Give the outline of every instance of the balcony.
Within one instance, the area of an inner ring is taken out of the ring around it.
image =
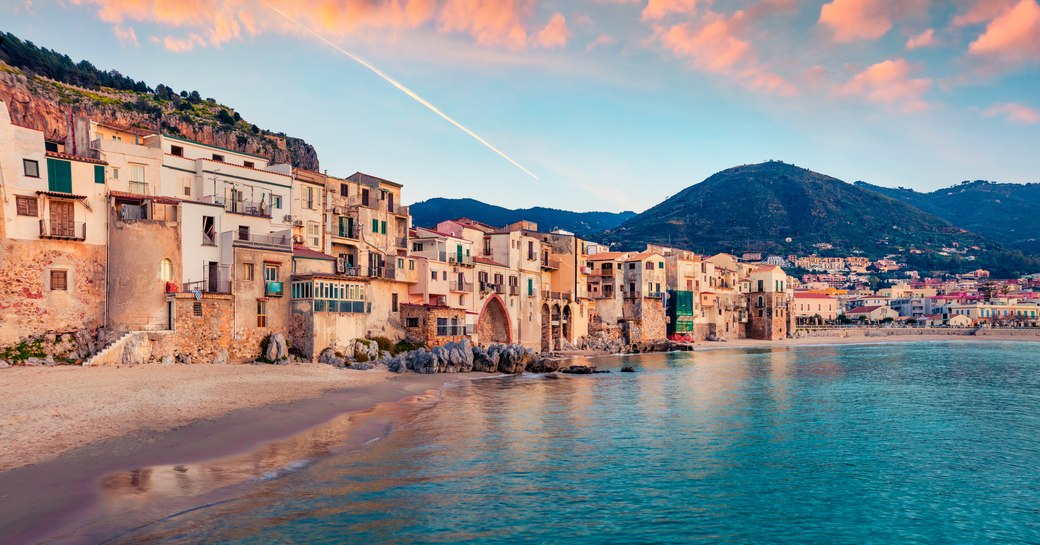
[[[265,297],[283,297],[283,283],[274,281],[266,281],[265,284]]]
[[[663,293],[658,291],[654,291],[656,292],[646,292],[644,295],[645,298],[649,298],[660,299],[663,297]]]
[[[252,216],[270,218],[270,203],[263,200],[259,202],[244,200],[229,200],[222,196],[211,195],[202,197],[201,201],[204,202],[222,205],[226,211],[233,213]]]
[[[345,226],[343,227],[337,227],[333,232],[333,236],[336,237],[357,240],[359,237],[358,230],[357,226]]]
[[[464,282],[452,281],[450,284],[450,290],[454,292],[471,293],[473,290],[473,284],[470,282]]]
[[[233,245],[258,249],[263,249],[277,251],[292,251],[292,239],[290,231],[285,231],[278,233],[273,233],[265,235],[239,231],[224,232],[224,236],[230,236],[232,241]]]
[[[218,266],[205,269],[203,273],[204,280],[200,281],[190,281],[182,283],[182,292],[188,292],[210,293],[221,294],[231,294],[230,266]]]
[[[583,266],[579,269],[581,274],[583,274],[588,275],[593,274],[592,269],[588,266]]]
[[[541,268],[548,270],[558,270],[560,266],[560,258],[549,258],[547,259],[543,258],[541,262]]]
[[[397,248],[406,249],[408,248],[408,241],[406,237],[404,238],[398,238],[396,242],[396,246]]]
[[[509,285],[508,288],[509,295],[514,296],[518,296],[519,294],[519,286],[517,285]]]
[[[388,211],[395,215],[404,216],[409,216],[409,206],[395,205],[393,206],[388,206]]]
[[[86,223],[81,222],[61,221],[54,222],[47,220],[40,220],[40,238],[67,240],[77,240],[82,241],[86,239]]]
[[[129,181],[129,192],[133,194],[140,195],[151,195],[153,194],[150,189],[150,184],[145,182],[135,181]]]
[[[455,264],[467,266],[473,266],[473,259],[471,256],[467,256],[449,255],[447,261],[451,264]]]

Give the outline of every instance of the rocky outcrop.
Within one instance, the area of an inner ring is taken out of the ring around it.
[[[546,373],[553,372],[559,368],[559,363],[555,360],[542,358],[537,352],[519,345],[494,344],[487,348],[475,347],[467,338],[460,342],[447,344],[430,349],[420,349],[381,360],[391,372],[400,373],[411,371],[419,374],[480,372],[517,374],[525,372]]]
[[[274,333],[269,338],[266,350],[264,356],[269,362],[279,362],[288,360],[288,347],[285,337],[280,333]]]
[[[582,350],[599,351],[610,353],[622,353],[626,351],[626,345],[618,338],[613,338],[602,332],[598,332],[580,338],[577,343],[577,347]]]
[[[148,362],[151,355],[151,344],[145,336],[141,335],[134,335],[128,338],[124,346],[122,356],[120,362],[121,365],[140,365]]]
[[[65,140],[69,112],[99,122],[130,127],[136,127],[178,135],[188,139],[241,152],[265,157],[273,163],[284,163],[314,171],[319,171],[319,162],[315,148],[301,139],[277,134],[256,134],[237,125],[229,126],[203,116],[192,116],[176,110],[171,102],[145,99],[145,106],[140,105],[138,94],[116,91],[84,89],[28,74],[0,63],[0,99],[8,104],[13,123],[43,131],[46,138],[54,140]],[[161,113],[157,115],[154,109],[157,105]]]

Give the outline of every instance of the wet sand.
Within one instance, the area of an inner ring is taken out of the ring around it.
[[[164,426],[158,429],[134,428],[127,434],[94,442],[39,462],[0,473],[0,544],[36,543],[48,536],[60,534],[85,523],[96,510],[105,478],[137,469],[161,465],[180,465],[230,457],[256,451],[262,446],[285,440],[347,414],[370,410],[379,405],[425,395],[452,381],[489,375],[477,373],[464,375],[394,375],[387,373],[380,380],[373,377],[367,383],[316,394],[309,398],[258,406],[257,402],[214,418],[201,418],[181,427]],[[367,430],[363,435],[379,436],[380,430]],[[344,374],[350,371],[332,370]]]

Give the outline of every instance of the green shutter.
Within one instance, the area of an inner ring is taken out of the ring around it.
[[[534,292],[533,287],[533,280],[532,278],[528,278],[528,294],[529,296],[533,296]]]
[[[72,193],[71,166],[71,162],[47,158],[48,176],[48,190],[55,192]]]
[[[379,222],[377,219],[373,219],[372,222],[372,231],[374,234],[378,234],[379,230]]]
[[[385,235],[386,233],[386,223],[385,221],[381,221],[380,224],[380,233]]]
[[[101,165],[95,165],[94,170],[94,179],[95,183],[101,183],[101,184],[105,183],[105,167]]]

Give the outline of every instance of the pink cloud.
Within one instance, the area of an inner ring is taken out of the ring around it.
[[[556,14],[541,28],[534,19],[537,0],[315,0],[303,6],[292,0],[73,0],[75,4],[93,7],[101,20],[117,26],[129,21],[155,23],[181,29],[181,36],[168,35],[160,41],[171,51],[186,51],[199,47],[214,46],[264,32],[299,33],[299,29],[277,16],[268,6],[282,10],[308,28],[329,36],[344,36],[363,29],[388,30],[404,30],[430,27],[439,32],[466,34],[478,45],[516,50],[528,47],[564,47],[570,34],[563,14]]]
[[[905,59],[894,59],[874,64],[857,74],[836,91],[841,95],[861,97],[871,102],[883,104],[907,112],[917,112],[926,110],[930,107],[923,97],[931,88],[933,82],[930,78],[912,78],[913,68]]]
[[[554,48],[566,46],[570,35],[565,16],[556,12],[545,27],[535,35],[535,40],[538,45],[545,48]]]
[[[607,34],[602,34],[595,39],[586,46],[585,51],[589,52],[601,47],[614,43],[615,39],[611,36]]]
[[[1019,124],[1040,124],[1040,111],[1018,103],[1000,103],[987,109],[982,113],[986,117],[990,117],[1003,116],[1011,122]]]
[[[769,1],[758,4],[750,8],[727,15],[708,11],[694,21],[669,25],[655,25],[655,37],[665,49],[677,57],[687,60],[695,69],[732,78],[755,90],[787,96],[796,94],[797,90],[788,80],[770,70],[760,61],[750,41],[742,36],[747,29],[763,17],[778,8],[787,6],[788,2]]]
[[[953,21],[953,26],[958,27],[972,26],[987,23],[1011,8],[1019,0],[977,0],[967,11],[956,16]]]
[[[836,42],[850,42],[866,40],[876,40],[890,31],[895,21],[927,12],[928,0],[899,0],[895,1],[873,0],[833,0],[821,7],[819,24],[829,28]]]
[[[1007,10],[990,21],[983,33],[969,45],[969,53],[974,56],[1001,65],[1014,65],[1034,61],[1040,61],[1040,4],[1035,0],[1021,0]]]
[[[906,49],[911,50],[923,47],[931,46],[936,44],[934,29],[929,28],[923,32],[912,37],[906,42]]]
[[[680,13],[692,13],[697,9],[698,0],[648,0],[647,4],[642,13],[642,19],[645,21],[654,21],[662,19],[668,15]]]
[[[139,44],[135,29],[132,27],[124,27],[120,25],[115,25],[113,28],[113,32],[117,40],[124,46],[130,46],[139,47]]]

